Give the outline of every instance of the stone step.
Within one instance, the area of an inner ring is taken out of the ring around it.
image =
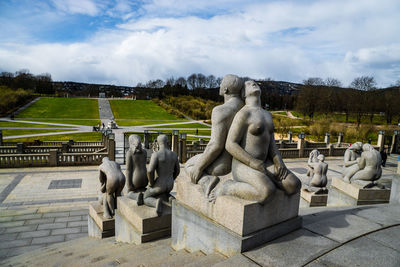
[[[218,263],[222,262],[226,260],[226,257],[221,254],[215,253],[214,254],[204,255],[206,256],[197,259],[197,260],[187,264],[184,264],[185,267],[189,267],[206,266],[211,266]]]

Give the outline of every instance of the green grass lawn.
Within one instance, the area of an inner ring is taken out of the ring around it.
[[[114,115],[116,119],[146,120],[170,120],[187,121],[186,119],[182,119],[170,114],[165,110],[156,104],[152,101],[148,100],[109,100]]]
[[[36,129],[3,129],[2,132],[4,137],[7,136],[23,135],[34,134],[44,133],[53,132],[62,132],[70,130],[68,129],[63,130],[59,129],[52,130]],[[36,139],[40,139],[40,137],[35,137]]]
[[[37,139],[43,141],[67,141],[71,139],[75,141],[101,141],[102,137],[101,136],[102,134],[98,132],[89,132],[85,133],[79,133],[64,135],[54,135],[35,137],[21,138],[9,139],[3,140],[6,142],[32,142]]]
[[[26,109],[20,113],[15,117],[20,118],[56,118],[79,119],[99,119],[98,105],[98,101],[95,99],[73,98],[63,98],[43,97]]]
[[[182,122],[182,120],[136,120],[122,119],[118,119],[120,120],[116,120],[118,126],[138,126],[149,125],[160,124],[171,123],[175,123]]]
[[[21,127],[38,128],[44,127],[47,128],[56,128],[60,127],[64,128],[61,126],[52,125],[42,124],[26,123],[18,122],[0,121],[0,127]],[[71,127],[65,127],[67,129]]]
[[[180,124],[168,125],[160,126],[150,127],[153,128],[210,128],[209,126],[198,123],[190,123],[188,124]]]
[[[70,124],[77,125],[94,126],[99,124],[101,120],[97,119],[23,119],[26,120],[30,121],[47,122],[53,123]],[[61,127],[59,126],[53,126],[56,127]]]

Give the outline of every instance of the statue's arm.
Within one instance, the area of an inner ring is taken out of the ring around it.
[[[357,163],[357,160],[352,161],[350,160],[351,154],[350,156],[351,152],[348,150],[345,151],[344,160],[344,165],[345,167],[349,167]]]
[[[101,185],[100,191],[103,193],[107,192],[106,191],[106,182],[107,178],[104,172],[100,169],[99,174],[99,178]]]
[[[157,167],[158,161],[157,157],[157,153],[155,152],[154,152],[151,157],[148,170],[147,171],[147,175],[150,187],[152,187],[153,186],[155,182],[154,179],[155,175],[155,171]]]
[[[175,163],[173,177],[174,179],[179,175],[180,171],[180,167],[179,162],[177,156],[175,156]]]
[[[364,153],[362,153],[360,158],[358,159],[358,163],[357,161],[360,170],[364,169],[366,165],[366,159]]]
[[[132,179],[134,169],[133,158],[132,152],[129,149],[126,155],[126,177],[128,190],[131,191],[135,188],[133,188]]]
[[[192,174],[192,180],[195,184],[199,180],[203,172],[221,153],[224,150],[227,133],[229,129],[229,125],[226,125],[226,116],[218,109],[214,109],[212,115],[212,124],[211,137],[209,142],[206,147],[206,148],[197,161],[194,167],[195,169]]]
[[[277,146],[276,145],[274,136],[274,132],[272,129],[271,134],[271,140],[269,145],[268,154],[268,158],[274,163],[275,169],[275,175],[273,176],[277,176],[280,179],[285,179],[289,172],[282,159],[282,157]]]

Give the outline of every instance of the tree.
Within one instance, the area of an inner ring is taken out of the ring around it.
[[[333,78],[329,77],[325,79],[325,82],[326,86],[333,87],[342,87],[342,84],[340,80]]]
[[[325,85],[325,83],[322,78],[316,77],[312,77],[308,78],[309,79],[303,81],[303,84],[306,85],[316,86],[319,85]]]
[[[350,85],[350,87],[358,90],[367,91],[371,90],[376,88],[376,82],[373,76],[362,76],[354,79]]]
[[[197,75],[195,74],[191,74],[187,79],[187,84],[189,88],[189,89],[194,90],[197,86]]]

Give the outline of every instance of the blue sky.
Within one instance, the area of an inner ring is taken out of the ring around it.
[[[139,1],[117,0],[0,0],[0,70],[13,72],[22,69],[29,69],[33,74],[51,73],[54,80],[64,80],[131,85],[151,79],[188,76],[192,73],[212,74],[216,76],[222,76],[229,73],[252,77],[299,82],[310,77],[337,78],[346,86],[356,77],[363,75],[373,75],[382,88],[400,80],[400,0],[348,0],[252,1],[226,0],[203,1],[187,0],[149,0]]]

